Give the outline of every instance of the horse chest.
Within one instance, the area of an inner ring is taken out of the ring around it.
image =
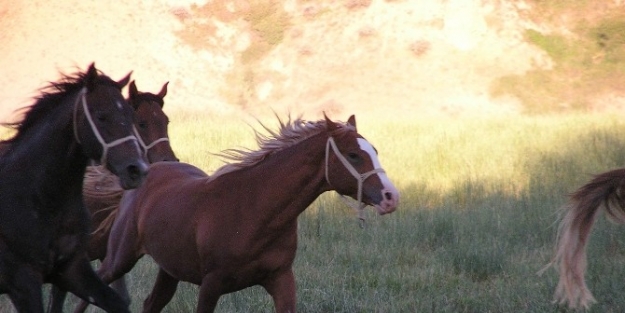
[[[49,216],[50,220],[46,222],[50,230],[50,258],[54,263],[63,261],[73,256],[81,247],[85,247],[86,236],[89,225],[88,217],[81,206],[67,204]]]
[[[68,209],[67,204],[41,207],[41,203],[37,204],[35,200],[35,204],[28,207],[34,207],[39,209],[13,210],[13,217],[2,221],[2,231],[6,238],[6,242],[11,252],[21,259],[33,264],[49,269],[52,264],[73,255],[84,240],[88,223],[85,215],[81,214],[80,208]]]

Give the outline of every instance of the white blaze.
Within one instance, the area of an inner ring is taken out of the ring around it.
[[[376,152],[372,145],[368,141],[363,138],[357,138],[357,142],[359,143],[360,148],[364,151],[368,153],[373,163],[374,169],[382,169],[381,165]],[[386,173],[382,172],[383,173],[377,173],[382,183],[386,188],[390,188],[395,189],[394,185],[391,182]]]

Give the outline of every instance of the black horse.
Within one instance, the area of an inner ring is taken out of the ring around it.
[[[142,146],[144,155],[149,163],[164,161],[179,161],[169,143],[168,129],[169,119],[163,111],[165,97],[167,93],[167,83],[165,83],[159,93],[141,92],[137,89],[135,81],[131,81],[128,87],[129,94],[127,100],[134,110],[135,114],[135,127],[140,145]],[[86,207],[90,213],[91,219],[92,232],[89,237],[88,254],[90,260],[103,260],[105,256],[110,226],[116,215],[118,205],[123,193],[121,189],[117,192],[113,192],[104,188],[108,192],[106,197],[101,196],[99,183],[92,180],[85,180],[83,187],[83,195]],[[47,313],[62,313],[66,293],[53,287],[51,294]],[[111,284],[112,288],[116,290],[118,294],[128,300],[131,300],[123,277]],[[104,172],[101,177],[110,176],[109,172]],[[87,168],[87,173],[92,170],[98,167]]]
[[[131,189],[140,185],[147,172],[147,166],[133,129],[133,111],[123,98],[121,90],[129,81],[130,74],[117,83],[98,71],[92,63],[86,72],[66,76],[44,89],[21,121],[10,125],[16,127],[16,134],[2,144],[5,150],[0,157],[0,293],[7,293],[18,312],[43,312],[42,283],[50,283],[110,312],[128,312],[128,303],[100,280],[90,266],[86,251],[90,217],[83,204],[82,187],[85,170],[89,159],[97,159],[119,177],[122,188]]]

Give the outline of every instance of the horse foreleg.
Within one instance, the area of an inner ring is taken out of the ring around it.
[[[124,276],[120,276],[122,277],[112,282],[110,286],[114,289],[119,296],[127,303],[131,303],[131,298],[128,292]],[[90,303],[81,300],[74,310],[75,313],[84,312]],[[61,310],[57,312],[62,312]]]
[[[33,270],[30,266],[20,266],[10,273],[12,283],[10,285],[8,294],[13,304],[18,312],[44,312],[42,297],[42,289],[43,281],[41,275]]]
[[[91,267],[85,254],[75,256],[67,265],[60,274],[56,276],[54,283],[58,284],[61,288],[73,293],[77,296],[86,301],[99,307],[108,312],[129,312],[128,307],[128,303],[112,289],[105,284],[96,274]]]
[[[207,274],[203,279],[200,287],[198,303],[197,309],[197,313],[213,313],[218,303],[218,301],[222,293],[221,283],[219,279],[213,274]]]
[[[121,278],[133,268],[136,262],[144,255],[135,249],[137,244],[137,233],[133,217],[119,216],[124,218],[118,219],[119,223],[113,224],[108,241],[106,256],[97,272],[97,274],[104,283],[108,284],[116,280]],[[82,301],[77,307],[74,312],[84,312],[88,304]]]
[[[63,311],[63,307],[64,303],[67,293],[65,290],[62,290],[58,287],[53,285],[51,289],[50,295],[49,298],[48,308],[47,312],[50,313],[62,313]]]
[[[294,275],[292,269],[281,272],[272,277],[262,284],[262,285],[271,296],[274,302],[275,310],[278,313],[296,313],[296,287]]]
[[[179,281],[164,271],[165,270],[160,269],[157,276],[155,284],[152,291],[148,297],[144,302],[143,312],[160,312],[171,300],[176,291]]]
[[[110,285],[118,294],[128,302],[130,302],[131,298],[129,294],[124,276],[122,276],[122,277],[112,282]]]

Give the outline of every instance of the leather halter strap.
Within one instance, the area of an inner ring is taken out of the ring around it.
[[[107,143],[102,136],[100,132],[96,126],[90,113],[88,109],[87,104],[86,98],[87,88],[85,87],[80,90],[74,106],[73,123],[73,127],[75,139],[80,145],[81,143],[78,135],[77,118],[77,114],[78,110],[79,102],[81,102],[84,115],[88,121],[92,131],[96,138],[103,148],[102,155],[100,160],[100,164],[106,166],[107,155],[110,148],[114,147],[123,143],[130,140],[134,140],[137,141],[136,130],[134,135],[130,135],[122,138],[117,139],[111,142]]]
[[[342,194],[341,196],[348,205],[356,210],[358,214],[358,218],[364,223],[364,209],[366,205],[362,200],[362,187],[365,180],[373,174],[382,173],[386,172],[381,168],[377,168],[362,174],[358,172],[340,152],[333,138],[334,137],[329,137],[326,144],[325,163],[325,173],[326,181],[331,185],[328,174],[329,170],[329,162],[330,148],[332,150],[344,166],[358,182],[357,205],[347,202],[347,200]]]

